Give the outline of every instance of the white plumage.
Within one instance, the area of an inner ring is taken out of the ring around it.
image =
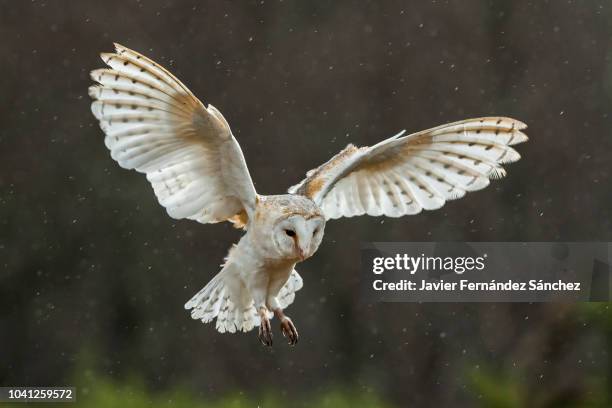
[[[479,190],[487,186],[490,178],[501,178],[506,174],[501,164],[517,161],[521,156],[509,146],[526,141],[528,137],[520,131],[527,125],[513,119],[497,117],[489,117],[456,122],[406,136],[402,132],[371,147],[358,148],[350,145],[322,166],[309,172],[306,179],[289,189],[289,193],[310,195],[316,203],[320,203],[327,219],[367,214],[374,216],[384,215],[394,217],[440,208],[446,201],[463,197],[466,192]]]
[[[240,148],[222,114],[211,105],[206,108],[182,83],[162,67],[145,57],[117,44],[115,54],[101,53],[102,58],[112,69],[92,70],[91,77],[101,84],[90,87],[89,94],[95,100],[92,104],[92,111],[106,134],[105,142],[113,158],[124,168],[133,169],[146,174],[161,205],[165,207],[171,217],[193,219],[203,223],[223,221],[244,209],[250,210],[254,208],[255,189],[252,183]]]
[[[322,240],[326,220],[366,214],[396,217],[439,208],[448,200],[456,199],[487,186],[490,178],[502,178],[505,174],[502,164],[516,161],[521,157],[511,146],[527,140],[522,122],[505,117],[488,117],[460,121],[409,135],[402,132],[373,146],[360,148],[350,145],[321,166],[308,172],[305,179],[289,189],[288,195],[262,196],[256,193],[240,147],[223,115],[211,105],[205,106],[172,74],[149,58],[115,43],[116,53],[101,53],[102,60],[111,68],[92,71],[91,76],[99,85],[90,86],[89,93],[94,100],[92,110],[106,136],[105,143],[114,159],[123,167],[145,173],[159,201],[171,217],[192,219],[202,223],[229,221],[247,230],[239,242],[232,248],[221,271],[185,305],[193,318],[208,322],[216,318],[216,329],[221,332],[248,331],[258,326],[260,340],[269,346],[272,342],[270,319],[276,315],[281,322],[281,330],[292,345],[297,342],[298,334],[291,320],[282,312],[293,300],[304,282],[294,268],[297,263],[313,255]]]

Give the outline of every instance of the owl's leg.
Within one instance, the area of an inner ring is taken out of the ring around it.
[[[280,323],[280,328],[282,333],[284,337],[288,338],[289,345],[293,346],[297,344],[299,338],[297,330],[291,319],[285,315],[282,309],[279,307],[273,309],[275,316],[279,319]]]
[[[267,298],[267,305],[270,311],[271,309],[280,322],[280,330],[284,337],[288,339],[288,344],[292,346],[298,343],[298,333],[296,328],[292,321],[292,319],[285,315],[279,301],[278,301],[277,296],[282,287],[287,281],[288,276],[292,269],[292,267],[287,274],[281,276],[276,279],[271,280]]]
[[[271,347],[273,343],[273,338],[271,326],[270,321],[267,315],[268,314],[268,310],[265,306],[261,306],[258,310],[261,321],[259,328],[259,332],[258,337],[262,344],[266,346]]]
[[[273,338],[269,316],[269,309],[266,304],[266,297],[269,280],[268,276],[265,272],[261,271],[258,273],[250,274],[248,278],[245,282],[245,285],[253,299],[254,305],[259,315],[260,321],[258,337],[262,344],[266,346],[272,346]]]

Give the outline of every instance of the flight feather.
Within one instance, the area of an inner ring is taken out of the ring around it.
[[[240,147],[222,114],[211,105],[205,106],[175,76],[147,57],[115,43],[116,53],[104,53],[100,55],[109,68],[93,70],[90,77],[100,84],[89,87],[89,94],[94,99],[91,108],[106,135],[105,143],[112,156],[122,167],[144,173],[151,184],[160,204],[165,207],[170,217],[192,219],[202,223],[242,220],[252,212],[255,206],[256,193]]]
[[[402,132],[373,146],[360,148],[350,145],[321,166],[308,172],[305,179],[289,189],[289,193],[304,195],[312,199],[321,207],[327,219],[363,215],[396,217],[417,213],[424,209],[430,210],[440,208],[446,201],[463,197],[467,192],[481,189],[487,186],[490,178],[502,178],[505,174],[502,164],[517,161],[521,156],[510,146],[526,141],[527,137],[522,131],[527,125],[514,119],[502,117],[484,117],[452,123],[405,136]]]

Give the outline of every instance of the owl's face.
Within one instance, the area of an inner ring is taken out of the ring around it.
[[[325,221],[323,217],[318,215],[307,217],[298,214],[294,214],[287,217],[279,219],[275,224],[273,230],[273,238],[276,247],[282,257],[303,261],[313,255],[319,247],[324,233]]]

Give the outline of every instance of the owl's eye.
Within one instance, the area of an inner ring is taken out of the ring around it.
[[[313,236],[317,234],[318,230],[318,228],[313,231]]]
[[[286,236],[287,235],[291,237],[295,236],[295,231],[289,229],[285,229]]]

